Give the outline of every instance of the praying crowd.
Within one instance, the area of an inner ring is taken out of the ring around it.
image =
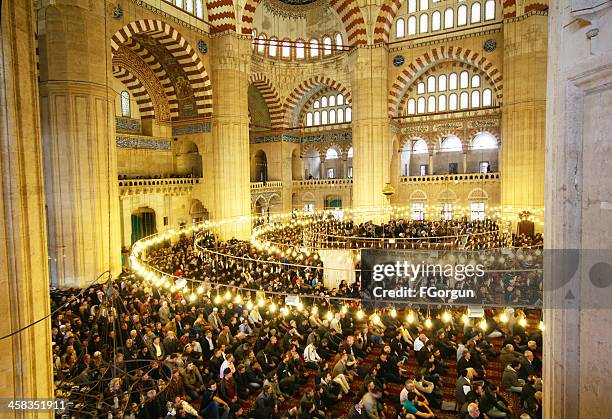
[[[408,315],[387,309],[361,315],[355,305],[328,306],[322,300],[317,309],[292,307],[282,313],[268,300],[263,304],[253,295],[232,294],[215,303],[215,290],[205,290],[192,302],[184,290],[172,293],[167,287],[156,287],[131,275],[125,275],[112,283],[94,287],[79,295],[74,291],[53,294],[53,306],[62,308],[52,318],[55,375],[58,385],[72,401],[75,418],[93,409],[96,415],[111,413],[124,418],[270,418],[275,417],[318,418],[347,416],[353,418],[463,417],[467,418],[504,417],[541,418],[541,363],[540,356],[541,334],[521,324],[522,311],[504,312],[508,318],[502,321],[491,311],[485,312],[486,329],[475,319],[462,319],[460,311],[411,311]],[[503,370],[501,378],[489,372],[494,362]],[[517,404],[506,396],[511,393],[518,394]]]

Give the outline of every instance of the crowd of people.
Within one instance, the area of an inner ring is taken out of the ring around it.
[[[532,325],[521,325],[522,311],[506,312],[504,320],[488,309],[485,314],[486,329],[478,320],[462,319],[463,310],[411,311],[411,317],[400,311],[368,307],[365,317],[356,302],[341,304],[332,297],[360,297],[359,282],[330,290],[323,287],[321,262],[316,253],[288,254],[262,251],[243,241],[218,242],[212,234],[202,234],[195,247],[193,237],[183,237],[174,244],[167,242],[147,250],[146,261],[161,271],[215,285],[202,287],[167,282],[157,287],[130,272],[109,283],[84,291],[59,291],[53,294],[53,307],[62,307],[52,318],[54,367],[58,388],[73,401],[71,410],[76,418],[90,411],[100,416],[112,412],[116,417],[137,418],[201,417],[206,418],[321,418],[347,416],[351,418],[410,418],[443,416],[469,418],[502,417],[541,418],[541,335]],[[303,301],[319,307],[318,312],[310,306],[291,306],[281,312],[282,296],[271,302],[273,292],[317,296]],[[489,373],[490,365],[499,363],[501,378]],[[519,394],[517,401],[507,395],[512,393]],[[450,381],[455,383],[455,389],[448,389]]]

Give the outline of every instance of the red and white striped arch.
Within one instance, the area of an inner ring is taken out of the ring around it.
[[[213,25],[212,32],[220,32],[228,30],[236,31],[236,22],[234,5],[232,0],[207,0],[206,2],[208,14],[208,21]]]
[[[433,49],[429,52],[422,55],[407,66],[397,77],[388,94],[388,113],[390,117],[398,116],[401,102],[404,97],[407,90],[414,82],[418,78],[431,67],[442,61],[457,61],[467,63],[472,65],[483,72],[491,82],[495,91],[497,98],[497,102],[501,104],[502,100],[502,75],[498,68],[491,63],[486,57],[482,56],[480,52],[456,46],[442,46]]]
[[[328,77],[320,76],[314,76],[298,84],[288,96],[285,101],[284,108],[284,126],[289,127],[297,125],[300,112],[303,107],[305,102],[314,94],[327,87],[334,89],[343,94],[347,101],[351,99],[351,92],[340,83]]]
[[[119,66],[113,66],[113,76],[122,82],[128,89],[138,105],[141,119],[150,119],[154,118],[154,107],[151,98],[143,85],[138,78],[131,74],[129,70]]]
[[[158,41],[161,45],[165,46],[169,53],[173,55],[179,64],[189,80],[190,84],[195,96],[198,115],[205,116],[210,116],[212,113],[212,88],[210,79],[198,55],[182,35],[167,23],[156,20],[141,20],[132,22],[125,26],[115,33],[111,39],[111,49],[116,52],[120,45],[125,43],[131,39],[132,35],[141,33],[150,36]],[[178,104],[176,104],[177,113],[174,117],[178,117]],[[175,100],[176,96],[171,99]]]
[[[347,35],[348,40],[347,44],[350,46],[357,45],[363,45],[367,44],[367,34],[365,21],[357,0],[329,0],[330,5],[336,12],[341,20]],[[242,23],[241,34],[252,35],[254,16],[256,9],[262,0],[247,0],[244,9],[242,17]]]
[[[389,42],[389,33],[394,20],[402,4],[402,0],[384,0],[375,23],[374,36],[374,44],[387,43]]]
[[[256,87],[262,95],[267,106],[270,117],[272,127],[281,127],[283,122],[283,109],[279,94],[278,93],[269,79],[264,73],[254,73],[249,78],[249,83]]]

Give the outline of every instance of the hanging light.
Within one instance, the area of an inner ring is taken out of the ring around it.
[[[297,304],[297,306],[296,306],[299,311],[302,311],[303,309],[303,304],[300,300]]]
[[[502,323],[507,323],[509,319],[507,314],[505,311],[500,314],[499,318]]]
[[[311,311],[312,314],[315,315],[318,313],[318,307],[315,305],[313,305]]]
[[[246,305],[246,306],[249,311],[253,309],[253,303],[249,300]]]
[[[331,310],[326,313],[326,318],[329,322],[330,321],[333,319],[333,314]]]
[[[238,304],[242,303],[242,298],[240,294],[237,294],[234,300],[235,303]]]
[[[480,329],[484,331],[486,331],[488,326],[486,320],[483,318],[479,324]]]
[[[447,311],[446,311],[442,314],[442,318],[443,322],[448,323],[450,322],[452,318],[451,314]]]
[[[356,315],[358,320],[362,320],[364,317],[364,313],[362,309],[359,309]]]
[[[467,315],[465,314],[463,314],[461,318],[463,323],[466,324],[470,323],[469,322],[469,319]]]
[[[172,285],[170,288],[170,292],[172,293],[176,292],[176,288],[175,285]]]
[[[232,296],[231,292],[229,291],[231,290],[227,290],[224,297],[225,297],[225,299],[229,301],[230,299],[231,301]]]
[[[204,292],[204,288],[201,284],[197,289],[197,293],[200,295]]]
[[[192,292],[189,297],[190,302],[194,302],[196,299],[196,294]]]
[[[526,328],[527,322],[525,317],[521,317],[518,322],[520,326],[524,328],[525,326]]]
[[[430,329],[432,326],[432,321],[429,317],[425,320],[424,324],[427,329]]]
[[[397,312],[395,308],[392,308],[390,312],[390,314],[392,318],[396,318],[397,316]]]
[[[415,315],[414,315],[413,311],[410,311],[407,315],[406,321],[410,324],[414,323],[415,319]]]
[[[214,300],[214,303],[218,305],[219,304],[220,304],[222,299],[220,295],[217,294],[217,295]]]
[[[346,314],[348,311],[348,307],[345,305],[343,305],[341,309],[341,313],[344,314]]]
[[[257,303],[259,307],[263,307],[265,303],[263,299],[261,298],[259,298],[258,303]]]
[[[277,308],[275,303],[273,302],[272,302],[269,308],[269,310],[272,314],[273,313],[276,311],[276,307]]]

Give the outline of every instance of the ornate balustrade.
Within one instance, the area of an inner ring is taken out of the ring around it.
[[[500,182],[500,173],[496,172],[494,173],[476,173],[454,174],[435,175],[417,176],[406,176],[400,177],[400,184],[405,183],[439,183],[460,182],[464,183],[469,182],[476,182],[480,183],[485,182]]]
[[[172,195],[185,195],[190,193],[195,186],[202,182],[202,178],[163,178],[159,179],[133,179],[119,180],[119,191],[121,197],[140,194],[147,194],[160,193]]]
[[[272,190],[281,189],[282,187],[282,181],[268,181],[266,182],[251,182],[250,187],[251,191],[258,191],[258,192],[266,190]]]
[[[349,178],[345,178],[341,179],[320,179],[298,180],[293,180],[293,188],[313,188],[326,187],[343,188],[352,187],[353,179]]]

